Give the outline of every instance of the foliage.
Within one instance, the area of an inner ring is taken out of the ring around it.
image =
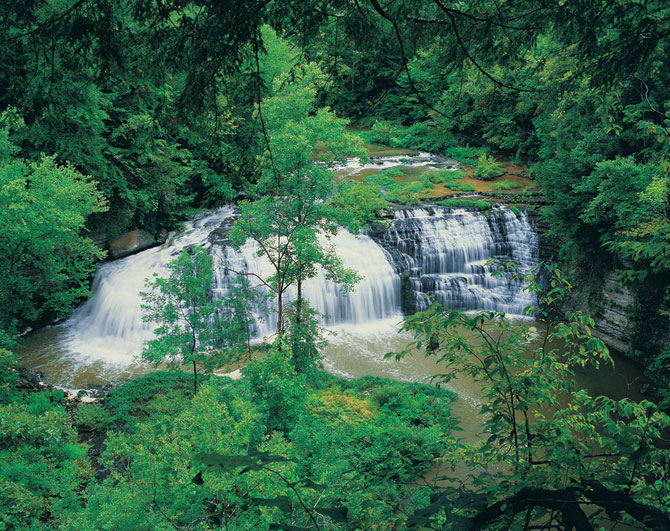
[[[103,431],[110,427],[112,423],[112,419],[108,412],[99,405],[87,405],[79,405],[76,410],[73,423],[79,431]]]
[[[141,357],[155,365],[168,361],[169,366],[192,365],[194,378],[194,393],[197,387],[197,365],[210,370],[235,360],[246,344],[247,350],[252,331],[254,299],[249,294],[249,287],[239,281],[233,285],[229,297],[215,298],[212,293],[213,275],[213,259],[204,248],[197,247],[184,251],[167,266],[169,276],[161,279],[156,272],[154,281],[147,281],[148,291],[142,294],[144,301],[144,320],[158,325],[154,332],[156,337],[146,343]]]
[[[487,150],[485,147],[455,146],[446,150],[445,155],[462,163],[474,166],[477,162],[474,158],[486,154]]]
[[[483,153],[477,160],[477,164],[474,170],[474,177],[487,181],[492,180],[502,175],[504,172],[501,166],[493,157]]]
[[[28,394],[18,390],[13,356],[3,351],[0,378],[0,489],[0,528],[5,529],[43,529],[52,528],[65,520],[67,514],[79,508],[79,491],[87,484],[92,472],[86,458],[86,447],[77,443],[76,434],[69,424],[65,408],[58,403],[64,397],[61,391]],[[47,520],[51,522],[52,526],[46,525]]]
[[[319,325],[318,314],[314,309],[310,307],[308,301],[303,300],[300,305],[295,300],[289,309],[286,336],[287,342],[290,346],[293,365],[297,372],[301,373],[320,364],[320,349],[328,343],[324,337],[324,329]]]
[[[454,199],[448,199],[446,200],[438,201],[437,204],[441,206],[457,208],[476,208],[482,211],[491,210],[491,203],[483,200]]]
[[[150,415],[137,422],[132,430],[109,432],[101,464],[112,472],[103,482],[90,484],[84,492],[85,506],[67,513],[65,529],[165,529],[188,525],[194,529],[240,529],[300,526],[347,528],[385,529],[397,519],[393,509],[411,492],[405,484],[417,478],[443,450],[442,434],[453,426],[447,404],[454,395],[427,385],[401,383],[373,377],[348,381],[315,370],[309,377],[295,374],[287,347],[280,339],[264,359],[247,365],[242,381],[213,377],[201,385],[196,396],[189,396],[184,384],[177,382],[182,399],[174,409],[161,409],[150,404],[162,401],[158,392],[148,402]],[[163,382],[162,393],[175,394],[169,382],[175,373],[154,373],[114,390],[114,401],[127,394],[135,397],[140,387],[159,391],[158,381]]]
[[[147,342],[142,353],[142,358],[156,365],[167,359],[172,366],[178,364],[191,364],[193,368],[194,384],[194,394],[197,388],[197,362],[214,367],[222,360],[212,360],[212,350],[215,341],[210,324],[216,312],[216,307],[212,300],[211,289],[213,278],[212,259],[204,248],[197,248],[192,251],[182,252],[179,257],[168,265],[170,273],[167,278],[160,278],[156,272],[152,282],[147,281],[148,291],[142,294],[144,301],[143,307],[145,321],[159,324],[155,331],[156,338]]]
[[[276,339],[275,343],[262,361],[252,360],[243,370],[246,379],[253,397],[259,405],[264,417],[264,422],[269,432],[276,431],[287,433],[291,426],[295,424],[306,394],[306,380],[304,375],[298,375],[293,360],[293,355],[288,344],[281,337]]]
[[[339,210],[339,215],[342,223],[352,231],[356,233],[366,224],[376,219],[378,214],[386,205],[379,188],[380,183],[370,184],[366,178],[365,183],[355,182],[345,182],[338,185],[336,193],[330,198],[330,203]]]
[[[365,178],[364,182],[369,185],[386,186],[397,184],[397,181],[388,176],[387,172],[381,171],[379,173],[368,176]]]
[[[15,368],[16,362],[16,357],[11,351],[0,348],[0,404],[9,403],[14,397],[16,392],[15,385],[18,379],[18,374]]]
[[[403,183],[397,185],[386,192],[384,197],[388,202],[408,206],[418,205],[420,201],[416,188],[412,190],[409,184]],[[420,187],[418,192],[422,191],[423,187],[419,182]]]
[[[455,145],[455,139],[449,135],[444,134],[435,128],[429,122],[418,122],[407,127],[397,124],[381,120],[377,120],[373,125],[370,132],[369,140],[374,143],[395,147],[418,149],[436,152],[441,152]]]
[[[316,86],[324,77],[316,66],[308,62],[300,75],[275,79],[272,93],[263,102],[258,111],[266,121],[263,132],[267,150],[263,153],[262,176],[252,191],[259,199],[240,202],[240,215],[231,232],[231,240],[238,249],[250,239],[257,244],[259,256],[264,256],[271,264],[273,272],[267,279],[252,273],[276,299],[277,333],[281,338],[285,330],[284,299],[289,287],[295,285],[297,301],[295,313],[298,324],[303,317],[302,283],[317,274],[317,264],[324,269],[328,278],[350,290],[359,278],[356,273],[345,268],[332,250],[322,244],[319,236],[327,238],[337,233],[342,223],[354,230],[371,218],[379,203],[369,189],[362,189],[367,192],[355,206],[344,205],[343,199],[355,199],[349,187],[341,187],[338,193],[330,166],[336,161],[354,155],[365,158],[360,139],[344,131],[345,123],[326,109],[316,110]],[[314,158],[324,163],[317,166]]]
[[[390,168],[386,170],[382,170],[382,171],[386,176],[391,177],[402,177],[404,174],[402,168]]]
[[[470,192],[475,191],[475,187],[467,183],[459,182],[451,182],[449,183],[445,183],[444,186],[446,188],[453,191],[461,191]]]
[[[489,186],[493,190],[509,190],[522,188],[520,184],[509,180],[504,180],[504,181],[493,183]]]
[[[91,214],[106,210],[105,202],[94,181],[78,172],[72,165],[58,165],[53,157],[42,157],[39,162],[31,163],[15,156],[17,149],[8,139],[7,129],[0,129],[0,268],[3,272],[0,282],[0,300],[3,310],[0,320],[0,329],[12,333],[18,322],[24,323],[66,314],[74,303],[90,293],[87,283],[93,270],[93,262],[104,257],[104,252],[96,247],[86,235],[85,223]]]
[[[192,387],[192,378],[185,372],[176,372],[156,371],[130,381],[117,388],[111,389],[104,399],[104,405],[116,424],[122,426],[126,432],[136,431],[136,427],[140,422],[157,415],[162,411],[176,414],[188,404],[188,400],[193,396]],[[206,375],[203,380],[207,379]]]
[[[593,397],[576,385],[574,367],[612,363],[605,345],[591,335],[592,320],[580,312],[569,313],[567,322],[548,323],[547,337],[535,342],[535,352],[527,357],[523,347],[532,341],[525,327],[510,324],[500,313],[480,312],[472,316],[434,304],[427,310],[406,318],[403,328],[414,333],[418,350],[425,345],[426,356],[435,356],[444,371],[436,377],[443,382],[466,375],[480,383],[483,393],[480,409],[484,427],[489,437],[480,443],[463,445],[451,459],[451,467],[462,461],[478,469],[474,491],[465,485],[445,488],[439,502],[415,514],[411,527],[426,523],[445,509],[439,520],[446,529],[503,528],[536,520],[543,525],[573,526],[598,525],[602,517],[598,512],[584,510],[591,505],[604,508],[607,519],[657,527],[668,520],[668,483],[663,469],[668,458],[667,448],[658,441],[670,424],[670,419],[651,402],[635,403],[628,399],[618,401],[602,396]],[[546,321],[570,287],[558,270],[554,270],[538,316]],[[532,290],[540,289],[536,274],[526,277]],[[568,505],[556,504],[551,500],[572,500]],[[466,505],[458,504],[466,498],[472,501]]]

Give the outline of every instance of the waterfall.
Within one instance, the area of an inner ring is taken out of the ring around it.
[[[328,280],[321,270],[303,285],[304,298],[321,314],[325,325],[372,323],[383,319],[400,318],[401,307],[411,311],[426,308],[433,296],[447,307],[466,310],[489,309],[518,315],[533,299],[518,282],[510,282],[507,276],[493,277],[484,263],[490,256],[518,261],[524,269],[537,262],[537,236],[527,215],[523,213],[518,217],[507,208],[496,208],[493,212],[485,214],[464,209],[434,208],[397,209],[391,226],[381,234],[355,236],[344,230],[322,243],[333,248],[345,266],[359,272],[363,277],[352,293],[345,294],[341,287]],[[103,265],[95,277],[92,298],[77,309],[64,326],[67,332],[61,340],[63,350],[79,357],[127,365],[141,352],[144,342],[153,337],[153,325],[142,321],[141,291],[145,289],[145,279],[167,274],[167,265],[184,249],[198,244],[207,248],[214,257],[216,266],[214,293],[220,296],[226,293],[235,271],[255,274],[266,279],[273,271],[266,259],[258,256],[256,244],[249,242],[238,251],[233,250],[227,239],[227,229],[235,220],[236,208],[228,206],[196,217],[185,225],[183,230],[164,245]],[[276,317],[271,307],[257,315],[259,336],[274,332]],[[292,287],[286,297],[290,300],[296,297]]]
[[[383,244],[394,251],[396,266],[405,279],[407,291],[404,302],[404,310],[410,313],[425,309],[434,299],[448,308],[462,310],[495,310],[518,316],[523,314],[523,309],[535,302],[535,297],[524,289],[523,282],[511,280],[510,275],[492,276],[493,268],[485,264],[490,257],[518,263],[523,272],[538,262],[538,236],[526,212],[521,212],[519,216],[507,208],[497,207],[487,213],[458,208],[431,207],[427,208],[409,208],[396,210],[391,226],[379,237]]]
[[[141,351],[145,341],[152,339],[154,326],[142,320],[142,299],[140,294],[145,288],[145,280],[154,276],[168,276],[167,265],[186,248],[195,245],[209,246],[208,236],[234,214],[233,207],[224,207],[211,212],[196,216],[192,221],[185,223],[182,231],[167,244],[104,264],[97,272],[92,287],[93,296],[75,311],[65,325],[67,332],[61,342],[63,349],[92,359],[121,364],[130,364]]]
[[[250,241],[237,252],[230,246],[226,236],[226,228],[236,219],[235,207],[225,207],[203,215],[184,225],[184,230],[162,247],[152,249],[103,265],[96,275],[93,285],[93,297],[77,309],[65,325],[67,333],[61,343],[65,351],[79,354],[94,360],[128,364],[141,352],[144,343],[153,337],[154,325],[142,321],[142,298],[140,294],[145,288],[145,279],[168,274],[167,265],[184,249],[197,245],[207,248],[214,257],[216,263],[214,293],[220,295],[225,294],[234,274],[231,270],[247,273],[255,273],[265,279],[273,272],[268,260],[258,256],[256,245]],[[329,239],[323,239],[323,244],[333,246],[344,266],[358,271],[363,277],[353,293],[344,293],[342,288],[327,279],[321,270],[317,270],[317,276],[304,282],[303,295],[323,317],[324,324],[367,322],[398,315],[400,311],[400,279],[390,262],[387,252],[366,235],[355,236],[344,230]],[[274,332],[276,319],[270,302],[270,309],[257,315],[257,327],[261,337]],[[290,288],[287,294],[287,300],[295,299],[295,288]]]

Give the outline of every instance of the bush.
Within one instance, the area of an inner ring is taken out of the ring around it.
[[[452,135],[436,128],[428,122],[421,122],[413,124],[409,127],[380,120],[373,125],[369,134],[365,137],[367,141],[374,143],[395,147],[407,148],[434,152],[439,151],[444,151],[453,148],[456,142]]]
[[[483,147],[477,148],[466,146],[465,147],[459,146],[454,146],[446,149],[445,154],[446,156],[465,164],[476,165],[474,158],[486,153],[487,149]]]
[[[501,165],[492,157],[485,154],[482,154],[478,159],[474,174],[475,177],[483,180],[492,180],[500,176],[504,173]]]
[[[517,189],[521,188],[521,184],[507,180],[500,182],[491,184],[490,187],[493,190],[506,190]]]
[[[426,189],[434,189],[435,185],[430,179],[430,172],[427,172],[422,174],[419,178],[419,180],[422,184],[425,190]]]
[[[444,187],[450,190],[455,191],[463,191],[470,192],[475,191],[475,187],[467,183],[459,182],[444,183]]]
[[[398,167],[393,167],[395,168],[391,168],[384,170],[383,170],[379,173],[385,175],[388,177],[401,177],[405,174],[404,173],[402,169]]]
[[[396,181],[392,179],[382,172],[372,175],[367,176],[363,181],[367,184],[382,186],[386,186],[396,184]]]
[[[417,193],[413,191],[409,190],[407,186],[401,186],[387,192],[385,196],[385,199],[390,202],[402,205],[411,206],[418,205],[420,202],[420,200]]]
[[[107,410],[97,404],[93,405],[85,405],[83,404],[78,406],[74,416],[74,425],[81,431],[103,431],[110,427],[113,421],[112,417]]]
[[[424,184],[420,181],[415,181],[406,184],[405,183],[403,187],[409,192],[421,193],[424,189],[425,188]]]
[[[0,349],[0,404],[8,403],[16,394],[15,384],[18,379],[18,374],[15,368],[16,363],[16,359],[14,354],[8,350]]]
[[[158,401],[170,403],[174,413],[179,411],[189,403],[193,393],[193,376],[184,372],[176,372],[158,371],[133,380],[109,392],[104,403],[113,419],[127,425],[125,429],[130,432],[138,420],[147,418],[155,413],[156,403]],[[204,375],[200,381],[205,380],[208,376]],[[166,406],[160,408],[166,410]]]
[[[477,208],[481,211],[489,210],[491,208],[491,204],[486,201],[480,200],[473,201],[465,199],[450,199],[446,200],[440,201],[437,204],[441,206],[459,208]]]
[[[419,179],[423,182],[428,182],[436,184],[440,184],[452,180],[450,176],[446,175],[451,172],[445,171],[427,171],[420,175]]]
[[[514,206],[509,206],[510,210],[518,217],[522,216],[521,215],[521,213],[518,207]]]
[[[305,399],[306,380],[303,374],[298,375],[292,359],[292,353],[286,344],[281,339],[277,339],[268,354],[261,360],[253,360],[241,370],[252,393],[253,399],[263,413],[268,433],[279,431],[287,433],[296,422]]]

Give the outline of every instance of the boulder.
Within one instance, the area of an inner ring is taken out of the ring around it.
[[[116,241],[110,244],[110,255],[114,258],[119,258],[133,254],[146,249],[155,245],[156,241],[153,235],[146,231],[139,229],[122,234]]]

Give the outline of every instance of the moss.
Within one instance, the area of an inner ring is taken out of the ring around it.
[[[440,201],[436,203],[441,206],[459,208],[476,208],[481,211],[485,211],[491,209],[491,204],[485,201],[480,200],[454,199],[449,199],[447,200]]]
[[[521,184],[512,181],[506,180],[505,181],[493,183],[489,186],[493,190],[506,190],[517,189],[521,188]]]

